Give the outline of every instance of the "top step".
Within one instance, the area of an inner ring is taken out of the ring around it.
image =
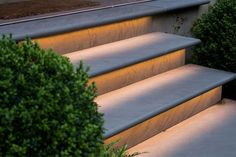
[[[26,37],[37,38],[51,35],[58,34],[91,27],[122,21],[130,19],[168,12],[168,11],[172,11],[178,9],[183,9],[189,7],[197,6],[211,2],[208,0],[152,0],[154,1],[124,6],[114,7],[86,12],[75,13],[62,16],[55,17],[16,23],[0,24],[0,35],[5,34],[12,34],[13,38],[18,41],[22,40]]]

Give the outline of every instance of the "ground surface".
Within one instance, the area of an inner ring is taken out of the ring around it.
[[[136,146],[129,151],[131,152],[135,151],[144,152],[149,152],[140,156],[141,157],[236,157],[236,102],[229,100],[225,100],[225,103],[216,105],[177,125],[167,130],[167,131],[157,135],[150,139]]]
[[[6,20],[20,18],[24,17],[37,15],[49,13],[53,13],[61,11],[65,11],[77,9],[82,9],[80,10],[97,7],[102,7],[112,5],[117,5],[117,4],[130,2],[141,1],[139,0],[26,0],[24,1],[0,4],[0,20]]]

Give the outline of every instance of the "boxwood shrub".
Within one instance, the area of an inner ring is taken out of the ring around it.
[[[213,7],[210,8],[208,13],[202,16],[194,25],[192,29],[193,35],[197,38],[201,39],[202,44],[196,47],[193,51],[193,62],[199,64],[210,67],[218,69],[226,70],[227,71],[236,72],[236,0],[218,0]],[[236,87],[236,83],[235,82],[231,84],[231,90]],[[228,92],[231,93],[233,92]]]
[[[28,40],[24,43],[18,44],[9,37],[3,37],[0,41],[0,156],[15,157],[71,157],[96,157],[103,148],[103,127],[102,129],[103,122],[102,115],[97,110],[97,106],[94,102],[95,95],[95,85],[88,85],[88,75],[82,64],[82,62],[76,71],[68,59],[58,55],[50,50],[43,50],[36,44]]]

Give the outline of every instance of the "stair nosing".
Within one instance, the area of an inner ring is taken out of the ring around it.
[[[71,15],[60,17],[51,18],[50,20],[44,19],[34,21],[30,21],[16,24],[12,24],[3,26],[0,26],[1,35],[5,34],[6,35],[11,33],[14,39],[18,41],[24,40],[26,36],[32,38],[38,38],[58,34],[65,33],[86,28],[113,23],[136,18],[141,17],[148,16],[156,14],[164,13],[175,10],[180,9],[184,9],[188,7],[191,7],[206,4],[210,2],[209,0],[200,0],[196,1],[186,2],[187,4],[178,6],[178,4],[169,8],[165,6],[151,6],[152,2],[146,2],[146,3],[123,6],[119,7],[119,9],[128,10],[133,7],[142,7],[142,9],[139,9],[139,12],[129,12],[129,15],[124,14],[120,15],[113,9],[118,9],[116,8],[103,9],[101,14],[109,16],[109,9],[113,10],[116,16],[106,18],[95,20],[92,18],[97,17],[97,14],[102,10],[97,10],[89,12],[84,13],[80,13],[73,15],[76,20],[78,17],[76,19],[76,15],[80,15],[82,20],[84,15],[91,18],[90,21],[80,22],[82,21],[78,20],[72,24],[69,24],[67,19],[70,17],[72,19]],[[63,20],[68,22],[60,24]],[[51,26],[57,26],[57,28],[51,28]]]
[[[156,116],[173,108],[196,97],[213,89],[220,86],[224,85],[224,84],[233,80],[236,79],[236,74],[231,72],[224,72],[232,75],[226,79],[222,80],[224,81],[219,81],[216,83],[215,83],[212,85],[205,87],[202,89],[201,89],[190,96],[186,97],[184,97],[170,104],[166,104],[168,105],[162,108],[147,114],[145,116],[141,117],[138,118],[131,122],[127,125],[125,125],[121,127],[110,131],[105,133],[104,136],[105,139],[109,138],[113,136],[122,132],[123,131],[128,129],[145,121]],[[210,68],[205,67],[203,67],[211,70],[215,70]],[[194,65],[192,64],[188,64],[189,66]],[[220,70],[216,70],[217,71],[222,71]]]
[[[120,69],[136,64],[142,62],[155,58],[172,53],[174,51],[176,51],[184,48],[188,48],[195,45],[199,44],[202,42],[199,40],[197,38],[195,42],[180,46],[177,47],[172,49],[167,50],[155,55],[153,55],[139,59],[135,61],[129,62],[129,64],[122,65],[112,68],[105,70],[95,73],[93,73],[88,76],[93,77],[94,77],[107,73]]]
[[[158,32],[154,32],[131,38],[102,45],[82,50],[77,51],[70,53],[64,54],[64,56],[73,58],[74,53],[75,54],[86,54],[90,53],[90,56],[94,55],[96,59],[96,53],[97,55],[96,48],[99,51],[100,48],[105,49],[104,51],[109,51],[112,47],[116,48],[117,44],[123,47],[126,47],[128,43],[128,45],[133,42],[139,42],[142,40],[147,40],[151,39],[152,40],[146,44],[150,44],[151,48],[144,44],[147,53],[146,54],[148,55],[142,55],[142,52],[137,49],[137,51],[135,47],[132,47],[133,50],[126,50],[122,51],[122,49],[119,53],[121,53],[125,58],[125,54],[130,55],[130,54],[136,52],[141,54],[135,58],[131,58],[122,63],[117,63],[110,65],[109,66],[109,62],[106,67],[98,69],[92,70],[90,70],[89,75],[90,77],[94,77],[108,73],[117,70],[128,67],[128,66],[137,64],[155,58],[175,52],[175,51],[183,49],[188,48],[201,43],[202,42],[198,39],[190,37],[185,37],[173,34]],[[88,59],[84,59],[83,57],[79,58],[80,56],[74,61],[71,62],[76,66],[81,60],[87,65],[92,68],[97,67],[98,63],[90,63],[94,61],[91,57]],[[165,46],[161,46],[163,41],[158,39],[162,39],[167,43]],[[112,51],[110,52],[114,52],[114,56],[118,55],[119,57],[118,52]],[[100,58],[99,58],[95,60],[99,60],[101,59],[100,63],[105,61]],[[174,40],[178,40],[179,42],[173,44]],[[154,43],[161,45],[159,46],[152,46],[156,44]],[[103,47],[105,47],[108,46],[107,50]],[[155,53],[154,54],[152,49],[154,49]],[[111,57],[112,60],[115,57]],[[89,63],[85,63],[87,62],[91,62]]]

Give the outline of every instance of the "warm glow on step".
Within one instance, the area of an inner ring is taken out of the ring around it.
[[[127,67],[98,76],[90,79],[90,82],[96,82],[96,85],[98,89],[98,94],[100,95],[122,87],[124,87],[130,84],[153,76],[176,68],[181,66],[184,65],[185,61],[185,51],[184,49],[182,50],[176,51],[169,54],[165,55],[136,64]]]
[[[40,46],[47,49],[50,48],[61,54],[69,53],[72,52],[100,45],[133,37],[141,35],[148,33],[150,33],[150,28],[152,20],[152,18],[150,17],[144,17],[140,18],[126,21],[118,22],[101,26],[69,32],[64,33],[56,35],[34,39],[36,41],[40,44]]]
[[[129,148],[157,134],[162,132],[169,128],[198,113],[202,111],[215,104],[221,100],[221,93],[222,87],[218,87],[216,88],[211,90],[186,102],[179,105],[167,111],[160,114],[141,123],[122,132],[116,135],[105,140],[105,143],[108,144],[115,141],[120,140],[120,141],[117,146],[123,145],[124,144],[128,144]]]
[[[141,143],[134,147],[129,150],[130,153],[135,152],[149,152],[140,156],[141,157],[204,157],[232,157],[236,156],[236,135],[235,137],[236,129],[236,102],[231,100],[224,100],[222,104],[220,103],[213,106],[188,119],[169,129],[164,132],[157,135]]]

